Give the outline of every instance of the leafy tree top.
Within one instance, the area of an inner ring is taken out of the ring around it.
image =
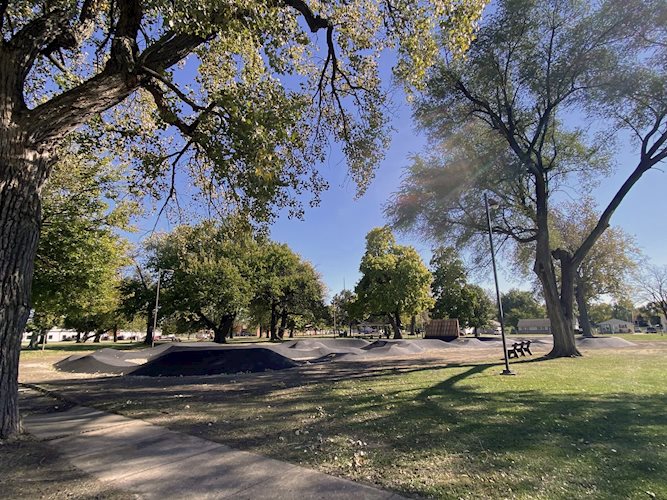
[[[362,277],[355,289],[358,300],[367,314],[410,315],[416,314],[432,306],[433,300],[430,295],[431,274],[414,247],[398,245],[390,229],[385,226],[371,230],[366,237],[366,251],[361,261],[360,270]]]
[[[298,0],[257,1],[58,0],[45,3],[32,0],[0,1],[0,56],[10,70],[0,91],[8,119],[48,158],[64,137],[84,124],[95,148],[125,159],[135,165],[139,181],[156,194],[165,189],[174,198],[175,181],[181,169],[192,175],[194,188],[222,206],[248,210],[259,218],[269,218],[273,202],[298,214],[303,210],[294,194],[307,189],[317,193],[326,185],[312,166],[322,157],[328,140],[341,141],[354,179],[363,191],[385,147],[387,127],[383,109],[387,103],[378,68],[379,56],[386,48],[396,53],[395,75],[408,86],[419,84],[439,52],[435,34],[440,33],[455,52],[462,53],[470,43],[484,0],[435,0],[420,2],[363,0],[326,2]]]

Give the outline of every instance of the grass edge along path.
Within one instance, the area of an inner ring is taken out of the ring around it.
[[[589,351],[580,359],[537,360],[514,363],[518,377],[498,377],[499,364],[477,363],[397,370],[391,368],[338,381],[295,379],[283,371],[264,376],[259,384],[254,376],[222,377],[176,380],[140,379],[129,386],[117,379],[51,383],[52,388],[91,402],[103,409],[146,420],[233,446],[411,495],[444,498],[652,498],[667,498],[667,400],[664,369],[667,353],[665,349],[636,349],[619,351]],[[109,389],[123,383],[123,391]]]

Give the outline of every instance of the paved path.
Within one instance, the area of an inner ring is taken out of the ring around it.
[[[402,499],[398,495],[287,463],[231,448],[214,442],[170,430],[142,421],[81,406],[70,407],[30,389],[21,389],[21,407],[25,414],[24,425],[26,431],[54,446],[62,455],[80,469],[103,481],[112,482],[115,488],[138,494],[142,498],[168,499],[173,498],[201,499],[205,498],[262,499]]]

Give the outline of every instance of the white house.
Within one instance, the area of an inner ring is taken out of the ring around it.
[[[518,323],[517,329],[517,333],[524,334],[534,334],[538,333],[547,334],[551,333],[550,319],[540,318],[538,319],[520,319]]]
[[[57,342],[75,340],[77,333],[75,330],[71,330],[55,327],[48,330],[47,335],[47,342]],[[32,332],[25,331],[23,334],[23,342],[29,342],[32,336]]]
[[[635,333],[634,324],[630,322],[613,318],[611,319],[597,324],[599,329],[600,333]]]

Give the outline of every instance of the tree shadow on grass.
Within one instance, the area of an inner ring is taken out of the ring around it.
[[[360,469],[335,469],[338,473],[355,477],[373,475],[380,483],[410,495],[501,497],[510,489],[523,495],[553,498],[628,498],[646,495],[645,490],[667,499],[666,394],[636,395],[629,392],[605,393],[563,392],[554,387],[525,389],[527,378],[498,376],[502,363],[448,363],[444,361],[421,367],[409,360],[386,366],[370,364],[340,364],[328,367],[234,376],[167,378],[123,377],[49,382],[49,387],[86,403],[140,418],[157,419],[171,428],[298,463],[320,466],[332,461],[335,454],[354,453],[347,441],[368,441],[370,452]],[[542,357],[513,362],[520,374],[520,366],[556,362]],[[406,467],[415,471],[402,481],[395,468]],[[482,479],[498,478],[501,474],[502,484],[482,484]],[[337,441],[328,445],[327,435]]]

